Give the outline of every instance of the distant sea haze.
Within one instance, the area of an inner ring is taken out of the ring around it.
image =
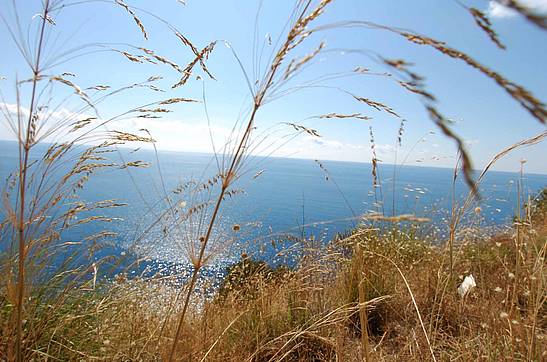
[[[326,171],[313,160],[256,157],[249,160],[242,177],[236,184],[233,194],[222,207],[219,229],[227,230],[225,236],[241,244],[254,241],[257,249],[261,243],[270,243],[276,235],[313,236],[317,239],[329,240],[337,233],[347,231],[360,221],[354,217],[365,213],[382,211],[386,215],[413,214],[431,219],[441,228],[448,223],[451,207],[453,170],[440,168],[407,166],[397,166],[395,180],[393,180],[393,165],[380,165],[381,187],[373,188],[370,164],[345,162],[321,161]],[[80,200],[91,202],[110,198],[129,205],[104,212],[120,219],[107,227],[117,232],[116,247],[122,250],[137,239],[149,246],[155,244],[153,257],[169,261],[181,260],[180,245],[170,246],[162,236],[161,223],[157,221],[167,207],[166,196],[179,203],[184,202],[188,207],[204,201],[205,195],[195,196],[172,192],[193,180],[198,184],[214,176],[217,171],[214,156],[209,154],[162,152],[158,153],[159,167],[153,151],[141,151],[133,153],[125,149],[120,151],[125,159],[137,159],[150,162],[151,166],[145,169],[111,170],[92,176],[80,194]],[[480,212],[475,221],[485,226],[498,226],[510,223],[517,206],[517,185],[520,175],[506,172],[490,172],[480,186],[481,199]],[[18,163],[16,142],[0,141],[0,177],[4,180],[15,170]],[[523,178],[524,193],[533,195],[547,185],[547,175],[525,174]],[[66,239],[77,240],[99,230],[103,225],[86,224],[86,228],[77,228],[62,237]],[[462,180],[457,180],[455,187],[456,200],[461,201],[469,192]],[[145,233],[155,221],[159,224],[156,232]],[[36,157],[45,150],[45,146],[39,146],[32,156]],[[212,189],[209,197],[214,198],[218,190]],[[237,224],[238,234],[229,231]],[[120,154],[113,153],[113,159],[120,158]]]

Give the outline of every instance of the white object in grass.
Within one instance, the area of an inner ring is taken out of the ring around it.
[[[474,278],[472,274],[466,276],[463,281],[458,288],[458,292],[462,298],[466,296],[469,293],[476,287],[476,283]]]

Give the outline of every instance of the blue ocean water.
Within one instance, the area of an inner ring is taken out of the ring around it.
[[[241,178],[237,183],[232,197],[228,197],[222,206],[218,225],[212,237],[221,245],[229,244],[235,247],[212,251],[228,260],[243,249],[254,254],[265,250],[265,259],[272,255],[272,244],[277,237],[311,235],[320,240],[329,240],[337,233],[346,231],[360,221],[354,217],[373,211],[383,211],[387,215],[413,214],[430,218],[442,235],[442,225],[447,223],[451,206],[453,169],[406,166],[398,166],[394,177],[394,165],[380,165],[381,187],[373,188],[371,164],[344,162],[322,161],[323,169],[313,160],[255,157],[248,160]],[[115,252],[127,250],[137,255],[168,262],[185,262],[192,244],[184,241],[199,238],[210,215],[206,213],[183,222],[164,210],[174,203],[186,203],[186,210],[192,206],[214,198],[219,189],[212,187],[197,195],[173,192],[176,188],[193,180],[198,184],[214,176],[217,171],[217,162],[211,154],[140,151],[133,153],[128,148],[115,153],[110,157],[150,162],[151,166],[144,169],[111,170],[94,175],[79,194],[81,200],[89,202],[109,199],[128,204],[124,207],[100,211],[106,216],[119,218],[105,227],[118,233],[112,241]],[[515,213],[517,202],[517,184],[521,175],[504,172],[489,172],[481,185],[480,218],[472,218],[485,226],[507,225]],[[16,143],[0,141],[0,177],[3,181],[18,163]],[[89,235],[104,229],[105,225],[91,223],[73,229],[61,237],[65,240],[80,240]],[[547,186],[547,175],[525,174],[523,180],[525,193],[532,195]],[[462,200],[469,192],[463,181],[458,180],[455,186],[456,200]],[[35,158],[46,149],[36,148]]]

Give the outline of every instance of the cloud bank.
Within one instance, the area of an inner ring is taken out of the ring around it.
[[[517,12],[503,5],[504,1],[502,0],[498,1],[494,0],[490,0],[489,3],[487,12],[490,17],[497,18],[510,18],[519,14]],[[532,11],[543,14],[547,13],[547,0],[519,0],[519,3]]]

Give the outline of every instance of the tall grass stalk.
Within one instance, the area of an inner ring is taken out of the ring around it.
[[[361,345],[363,358],[365,362],[373,362],[370,354],[368,318],[366,307],[366,303],[365,280],[363,276],[364,270],[359,270],[358,290],[359,304],[359,312],[361,331]],[[364,268],[365,264],[362,262],[363,256],[363,252],[359,244],[357,244],[355,252],[359,261],[357,265],[362,265]]]
[[[154,101],[122,112],[109,118],[99,116],[96,105],[122,92],[137,89],[162,91],[152,83],[162,78],[157,76],[112,90],[110,85],[94,85],[83,89],[68,78],[77,78],[74,73],[58,71],[60,65],[82,56],[92,56],[107,46],[99,43],[88,44],[65,52],[60,48],[54,49],[50,36],[56,24],[54,19],[66,5],[62,1],[44,0],[37,16],[31,19],[25,36],[16,1],[0,9],[0,17],[31,76],[23,80],[15,79],[15,112],[1,92],[0,114],[8,129],[12,131],[18,146],[18,164],[15,172],[10,175],[2,191],[4,220],[0,222],[2,270],[7,276],[1,280],[0,287],[5,294],[0,300],[2,317],[7,316],[6,325],[2,324],[0,358],[18,361],[32,360],[45,351],[37,347],[51,324],[62,318],[76,293],[96,290],[98,280],[99,268],[106,263],[104,259],[91,261],[104,240],[117,234],[106,230],[82,236],[79,241],[65,241],[63,235],[69,230],[80,225],[111,223],[115,218],[93,213],[126,205],[115,200],[85,202],[78,200],[78,195],[93,174],[105,169],[127,169],[146,167],[146,163],[136,160],[125,160],[117,147],[125,144],[154,142],[150,134],[142,136],[108,128],[111,123],[132,116],[140,118],[158,118],[153,114],[168,112],[167,105],[192,101],[178,97]],[[181,70],[176,64],[146,49],[157,61]],[[143,59],[109,46],[107,51],[121,54],[130,59]],[[131,9],[126,7],[142,32],[147,35],[141,22]],[[122,163],[107,156],[117,151]],[[73,98],[80,103],[70,110]],[[44,305],[52,309],[47,313],[43,312]],[[45,152],[39,149],[39,144],[46,146]],[[91,281],[86,278],[91,271],[93,275]],[[10,9],[14,11],[9,18],[6,14]],[[28,86],[30,90],[27,97],[24,87]],[[86,5],[87,1],[70,5]],[[111,5],[126,5],[119,1]],[[68,95],[62,89],[69,89]]]
[[[213,229],[216,225],[217,217],[226,192],[237,178],[246,154],[257,113],[262,106],[276,76],[287,54],[302,41],[307,37],[306,30],[307,25],[319,16],[331,0],[322,0],[316,8],[310,10],[313,1],[309,0],[299,4],[296,9],[298,15],[289,31],[286,39],[277,52],[267,72],[265,77],[253,99],[252,109],[238,143],[230,158],[229,166],[221,172],[222,181],[219,194],[209,220],[205,235],[200,247],[198,256],[193,265],[193,272],[186,293],[182,310],[179,317],[175,334],[168,358],[170,362],[174,360],[176,353],[176,348],[179,341],[192,295],[204,260],[205,254]],[[252,88],[248,80],[249,89],[253,95]],[[239,60],[234,52],[235,57]]]
[[[24,142],[19,144],[19,204],[19,209],[17,225],[19,249],[18,259],[17,296],[17,301],[16,305],[17,311],[15,325],[16,332],[15,353],[17,362],[23,361],[22,347],[23,339],[23,334],[22,330],[25,287],[25,258],[27,250],[27,245],[25,237],[26,225],[25,211],[26,201],[27,179],[28,162],[33,140],[32,135],[36,128],[33,124],[34,111],[36,96],[37,84],[41,74],[40,64],[45,30],[50,8],[50,0],[45,0],[41,17],[40,34],[36,52],[36,56],[32,69],[33,76],[32,81],[32,91],[30,99],[29,114],[25,129]]]

